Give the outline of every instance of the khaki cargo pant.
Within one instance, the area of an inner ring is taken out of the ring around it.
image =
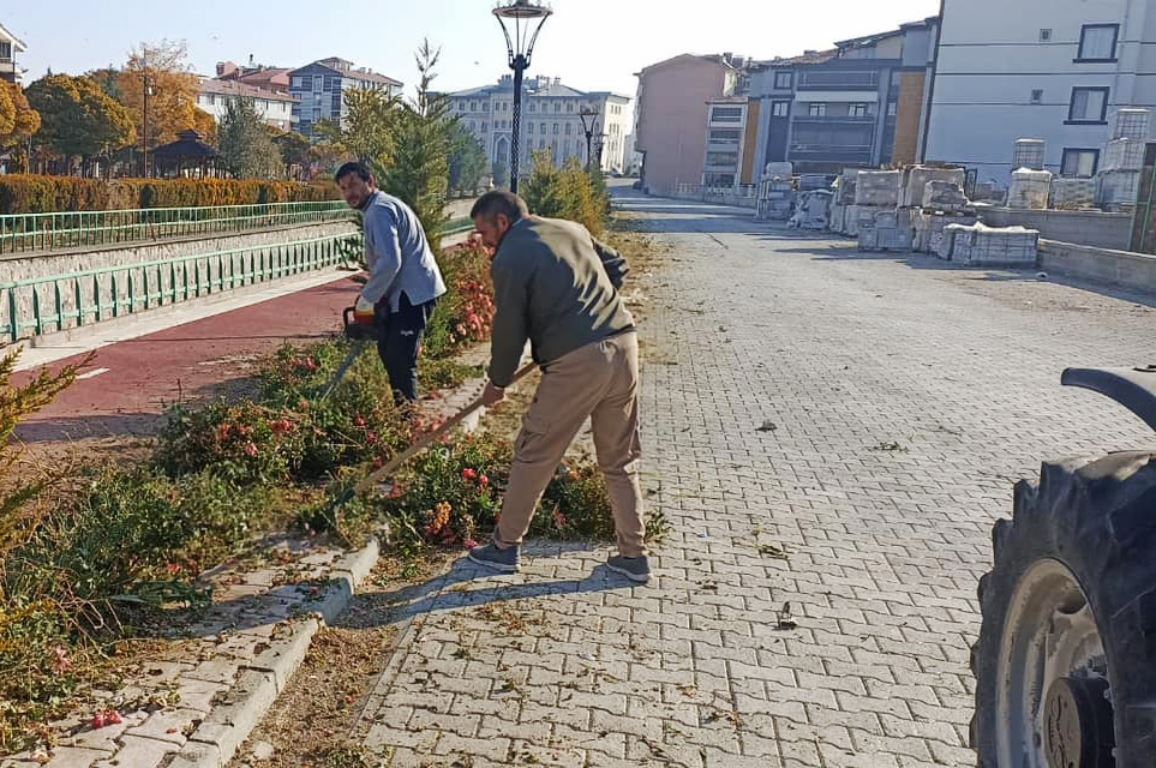
[[[646,555],[645,532],[638,464],[641,453],[639,433],[638,384],[638,334],[631,332],[580,348],[546,365],[540,384],[516,442],[515,457],[500,519],[493,538],[503,548],[521,544],[543,493],[586,418],[591,417],[598,464],[606,479],[616,526],[619,553],[629,558]]]

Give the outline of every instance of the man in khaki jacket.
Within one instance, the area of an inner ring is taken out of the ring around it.
[[[638,342],[633,319],[618,293],[628,269],[619,254],[597,241],[578,223],[529,216],[525,203],[511,192],[490,192],[478,200],[470,214],[487,247],[496,251],[491,268],[495,292],[492,357],[485,397],[488,406],[502,401],[529,339],[534,359],[542,367],[543,377],[516,443],[515,458],[500,518],[491,544],[471,550],[470,559],[495,571],[516,572],[520,564],[520,547],[544,490],[586,419],[591,417],[599,465],[606,478],[616,525],[619,554],[608,561],[608,568],[642,584],[650,579],[639,476]]]

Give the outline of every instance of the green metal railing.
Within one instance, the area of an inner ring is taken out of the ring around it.
[[[0,285],[0,339],[15,341],[27,337],[80,327],[247,286],[358,261],[363,244],[359,234],[303,240],[76,272],[65,275],[23,280]]]
[[[43,252],[84,247],[102,247],[168,238],[212,234],[228,234],[280,227],[354,220],[356,215],[344,201],[317,202],[183,208],[172,208],[0,215],[0,255]]]
[[[462,234],[470,232],[474,229],[474,225],[473,220],[467,217],[450,220],[445,226],[442,232],[442,236],[450,236]]]

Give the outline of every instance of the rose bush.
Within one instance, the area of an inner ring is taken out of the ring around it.
[[[502,437],[488,433],[465,436],[431,450],[414,460],[410,467],[395,479],[391,492],[370,500],[365,511],[388,522],[395,541],[407,551],[433,546],[468,548],[487,539],[498,520],[513,458],[513,443]],[[614,540],[614,522],[602,472],[590,461],[561,466],[546,490],[531,525],[530,536],[555,540]],[[659,511],[647,517],[647,535],[658,541],[667,533],[667,523]]]
[[[453,287],[440,301],[427,330],[424,354],[434,359],[448,357],[470,346],[489,339],[494,308],[492,284],[489,273],[489,258],[479,240],[473,238],[466,243],[445,249],[439,262],[446,284]]]

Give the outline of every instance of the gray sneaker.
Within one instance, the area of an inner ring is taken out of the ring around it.
[[[610,558],[607,562],[607,566],[610,570],[638,583],[647,583],[650,578],[650,570],[647,556],[630,558],[619,555]]]
[[[514,547],[500,549],[494,543],[469,550],[468,559],[473,562],[490,569],[505,573],[513,573],[518,572],[520,565],[520,547]]]

